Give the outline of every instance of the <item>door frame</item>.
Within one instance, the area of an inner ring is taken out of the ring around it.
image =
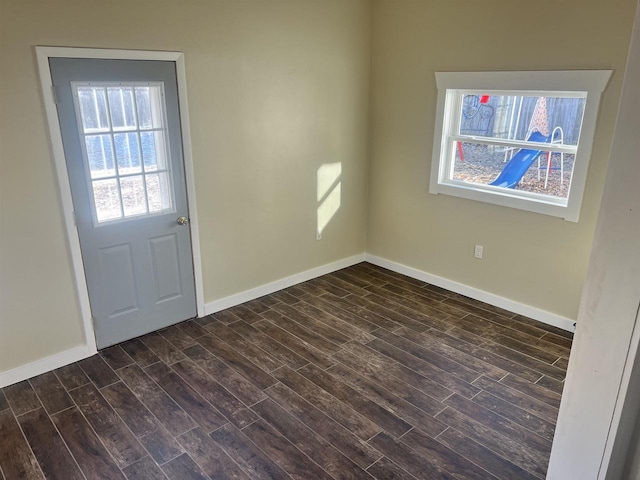
[[[205,315],[202,268],[195,190],[195,180],[191,142],[184,54],[180,52],[85,48],[77,47],[35,46],[35,51],[52,151],[69,251],[71,258],[77,298],[82,320],[85,340],[89,355],[95,354],[97,350],[86,279],[78,232],[76,226],[70,185],[67,170],[52,78],[49,66],[49,58],[71,58],[169,61],[175,63],[177,82],[182,144],[188,206],[189,224],[191,232],[191,247],[193,263],[197,314],[199,318]]]

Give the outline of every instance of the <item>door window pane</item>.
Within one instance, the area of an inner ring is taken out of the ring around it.
[[[150,171],[163,170],[167,169],[166,148],[165,137],[163,131],[154,131],[144,132],[144,131],[140,133],[145,171]]]
[[[93,192],[97,218],[98,222],[107,221],[117,219],[122,217],[122,214],[120,202],[120,196],[116,179],[109,179],[107,180],[98,180],[92,182]]]
[[[124,215],[126,217],[144,214],[147,213],[145,189],[143,182],[143,176],[139,176],[125,177],[120,179],[121,192],[123,205]]]
[[[140,158],[140,152],[137,132],[131,133],[118,133],[114,134],[114,141],[116,157],[118,165],[118,171],[120,175],[132,174],[137,173],[142,173],[142,168]]]
[[[80,87],[77,92],[78,100],[82,114],[82,122],[84,133],[92,131],[109,131],[109,125],[105,88]]]
[[[107,90],[112,124],[114,130],[129,129],[136,128],[136,123],[134,107],[133,92],[133,87],[109,87]]]
[[[114,176],[116,172],[113,157],[113,152],[110,135],[87,135],[85,138],[86,154],[92,179]]]
[[[83,154],[89,175],[89,184],[93,194],[95,219],[97,223],[174,210],[174,195],[165,123],[163,86],[159,83],[139,83],[121,84],[73,82],[80,133],[83,138]]]
[[[171,180],[168,172],[162,172],[158,174],[150,174],[146,176],[149,207],[149,212],[157,212],[165,210],[171,206],[172,200]]]

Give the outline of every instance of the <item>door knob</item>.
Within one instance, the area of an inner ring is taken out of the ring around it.
[[[187,225],[189,223],[189,219],[187,217],[183,216],[179,216],[177,219],[177,224],[183,226]]]

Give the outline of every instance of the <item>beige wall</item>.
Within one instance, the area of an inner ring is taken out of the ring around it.
[[[82,331],[40,94],[33,46],[48,45],[184,51],[186,63],[206,301],[210,301],[364,251],[370,36],[370,5],[367,0],[213,1],[113,0],[109,2],[0,0],[0,273],[0,373],[83,343]],[[316,242],[317,169],[326,163],[341,163],[341,207],[323,232],[323,240]]]
[[[635,7],[634,0],[544,0],[531,3],[506,0],[389,1],[375,0],[373,17],[372,117],[367,249],[370,253],[501,296],[570,318],[576,317],[602,191]],[[560,219],[428,192],[436,100],[435,71],[582,69],[615,69],[602,101],[580,221],[574,224]],[[474,243],[484,245],[484,259],[480,261],[473,258]]]
[[[51,45],[185,51],[206,301],[211,301],[366,250],[371,253],[570,318],[576,315],[602,189],[634,8],[633,0],[545,0],[530,6],[508,0],[401,0],[373,0],[373,23],[369,0],[183,0],[116,0],[99,4],[78,0],[0,0],[0,373],[83,343],[82,333],[35,64],[33,45]],[[607,67],[616,70],[603,98],[581,219],[577,224],[553,218],[427,192],[436,94],[433,72],[451,70],[566,69]],[[341,163],[341,206],[325,230],[321,241],[316,241],[317,173],[321,165]],[[472,259],[473,244],[485,245],[485,260]]]

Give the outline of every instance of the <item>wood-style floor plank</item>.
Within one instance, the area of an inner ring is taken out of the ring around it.
[[[426,348],[384,329],[378,329],[372,334],[376,337],[418,358],[467,382],[471,383],[481,375],[477,372],[457,362],[442,356]]]
[[[347,384],[375,402],[391,411],[396,415],[408,423],[427,432],[429,435],[436,436],[446,428],[446,425],[419,408],[401,398],[379,384],[368,380],[361,376],[356,372],[342,365],[338,364],[328,370],[328,372],[346,382]]]
[[[313,363],[322,368],[326,368],[334,363],[328,355],[319,350],[302,339],[285,330],[273,323],[265,320],[252,325],[256,328],[309,362]]]
[[[133,339],[120,344],[120,346],[135,362],[135,363],[141,367],[146,367],[160,360],[155,353],[150,350],[140,339]]]
[[[124,467],[144,457],[146,453],[142,446],[94,385],[89,384],[69,392],[76,404],[121,469]]]
[[[156,354],[159,359],[167,365],[171,365],[186,358],[182,352],[165,338],[158,332],[152,332],[141,337],[141,341],[152,351]]]
[[[169,462],[161,466],[163,470],[169,479],[174,480],[208,480],[207,476],[193,460],[189,455],[185,453]]]
[[[277,304],[272,307],[273,309],[263,314],[267,319],[301,339],[315,347],[326,354],[330,355],[337,352],[340,344],[346,343],[349,339],[335,330],[331,329],[320,322],[298,311],[292,306],[281,304]]]
[[[424,434],[415,428],[401,439],[401,443],[405,445],[424,458],[427,458],[434,466],[436,470],[440,470],[449,474],[456,478],[475,479],[481,480],[495,479],[496,477],[467,459],[452,449]]]
[[[143,403],[138,400],[128,387],[120,381],[101,390],[102,394],[116,412],[155,460],[159,463],[163,463],[179,455],[182,451],[176,441],[164,429]]]
[[[68,391],[86,384],[90,382],[90,380],[78,365],[76,362],[57,369],[54,372],[63,385]]]
[[[252,324],[262,320],[263,319],[262,315],[255,312],[248,308],[244,305],[238,305],[228,310],[241,320],[243,320],[250,324]]]
[[[342,344],[352,340],[365,343],[374,339],[373,336],[355,326],[353,326],[326,312],[304,301],[302,301],[292,307],[307,316],[307,318],[312,318],[327,326],[327,328],[339,333],[341,335],[333,335],[338,339],[343,338]]]
[[[309,365],[297,371],[308,379],[344,403],[349,405],[355,410],[385,430],[396,436],[400,436],[408,431],[412,427],[409,423],[403,420],[395,414],[363,395],[359,392],[329,373],[318,368],[312,365]]]
[[[429,363],[419,359],[411,354],[380,339],[367,343],[367,346],[407,367],[417,372],[423,376],[434,380],[445,387],[468,398],[472,397],[480,391],[478,388],[470,384],[459,379],[445,371]]]
[[[15,418],[9,409],[0,410],[0,468],[4,474],[6,479],[40,480],[44,478],[37,461],[34,456]]]
[[[218,412],[208,402],[173,371],[169,369],[166,365],[158,363],[148,368],[147,371],[160,387],[202,428],[207,432],[211,432],[229,421]]]
[[[408,322],[416,326],[412,330],[420,329],[422,331],[428,329],[418,322],[414,322],[410,319],[406,317],[401,317],[401,321],[396,321],[384,315],[385,309],[371,309],[366,306],[366,300],[362,297],[348,297],[342,298],[329,295],[325,295],[319,298],[342,311],[346,312],[351,317],[359,318],[375,326],[386,328],[392,331],[406,324],[402,322]],[[370,331],[376,330],[373,327]]]
[[[248,379],[220,360],[212,354],[201,345],[198,345],[185,350],[186,355],[229,391],[247,405],[251,405],[266,398],[265,394]]]
[[[167,480],[166,476],[160,468],[151,458],[147,456],[123,469],[122,470],[128,480]]]
[[[536,450],[531,449],[499,433],[477,421],[459,412],[453,408],[447,408],[437,416],[438,419],[464,434],[468,437],[485,446],[524,469],[543,478],[547,468],[548,461],[548,457]]]
[[[48,372],[30,379],[31,386],[40,399],[48,413],[50,415],[73,406],[73,402],[56,376],[53,372]]]
[[[366,297],[375,303],[391,309],[395,309],[408,316],[419,318],[422,322],[431,327],[436,329],[445,330],[447,327],[445,320],[451,316],[447,313],[432,307],[423,302],[407,298],[387,290],[376,287],[371,287],[367,289],[372,293]]]
[[[99,354],[0,390],[0,479],[113,479],[144,480],[235,479],[410,480],[433,479],[533,480],[545,477],[574,334],[371,264],[361,263],[198,319],[191,319],[104,349]]]
[[[466,353],[484,362],[488,363],[501,369],[506,372],[513,373],[532,382],[537,381],[541,376],[540,372],[516,362],[484,349],[482,346],[469,342],[454,335],[450,334],[456,330],[455,328],[446,333],[439,332],[435,330],[430,330],[424,334],[432,337],[443,344],[451,347],[458,351]]]
[[[6,409],[10,409],[9,404],[4,393],[2,389],[0,389],[0,411],[2,411]]]
[[[100,355],[96,355],[80,361],[78,364],[94,384],[99,388],[118,382],[119,378],[115,373],[102,358]]]
[[[284,436],[301,451],[307,455],[325,470],[336,478],[341,478],[351,480],[370,479],[363,469],[358,466],[350,459],[318,434],[271,399],[267,399],[257,404],[253,408],[258,414]]]
[[[207,326],[206,330],[211,334],[232,348],[242,353],[242,355],[266,372],[270,372],[284,365],[269,353],[251,342],[228,326],[219,322]]]
[[[211,436],[216,443],[237,463],[247,472],[250,478],[258,480],[270,480],[287,479],[289,475],[280,467],[239,430],[229,424],[212,433]]]
[[[18,418],[22,430],[46,478],[57,480],[83,480],[84,477],[77,464],[48,415],[42,407],[28,412]]]
[[[484,377],[481,377],[473,383],[493,395],[534,414],[535,415],[551,423],[555,424],[558,413],[558,409],[548,404],[514,389]]]
[[[138,366],[136,365],[127,367],[119,371],[120,376],[128,387],[134,394],[155,416],[173,435],[178,435],[196,427],[195,421],[188,415]]]
[[[539,385],[528,382],[513,375],[508,375],[499,382],[511,388],[519,391],[546,403],[556,408],[560,406],[561,395]]]
[[[496,476],[501,479],[533,480],[537,477],[516,465],[475,441],[452,428],[450,428],[438,436],[438,441],[448,446],[455,451]]]
[[[417,345],[422,346],[441,356],[460,364],[475,372],[477,372],[497,381],[503,378],[508,372],[502,369],[460,350],[458,350],[451,346],[439,340],[435,337],[431,335],[432,330],[421,333],[413,332],[403,327],[393,332],[395,335],[415,343]]]
[[[515,442],[525,445],[528,449],[538,451],[544,456],[549,456],[551,449],[551,441],[540,436],[512,421],[472,401],[455,394],[444,402],[447,405],[452,407],[457,411],[473,419],[479,423],[490,428]]]
[[[53,421],[72,454],[85,475],[89,478],[124,479],[124,476],[77,407],[73,407],[52,416]]]
[[[289,388],[337,422],[365,441],[381,431],[381,429],[377,424],[358,413],[358,412],[325,390],[296,372],[286,367],[274,372],[274,376]]]
[[[196,428],[178,437],[179,442],[205,473],[212,479],[249,480],[249,477],[224,451],[210,436],[203,432],[200,428]]]
[[[383,457],[367,469],[367,472],[371,474],[375,478],[379,480],[416,480],[416,477],[401,468],[386,457]]]
[[[311,478],[321,480],[332,480],[332,477],[265,422],[262,419],[243,429],[243,433],[251,440],[268,456],[293,478],[302,480]]]
[[[195,322],[190,320],[183,322],[179,323],[178,326],[181,329],[187,334],[196,340],[201,337],[207,334],[206,330]]]
[[[31,385],[29,381],[26,380],[4,388],[4,393],[13,412],[17,416],[21,415],[27,412],[40,408],[42,405]]]
[[[473,402],[478,404],[508,419],[529,430],[550,441],[554,440],[555,424],[542,419],[525,410],[518,407],[483,390],[473,398]]]
[[[564,382],[545,376],[541,377],[536,383],[536,384],[552,391],[560,395],[562,394],[564,387]]]
[[[248,407],[221,385],[192,362],[188,361],[183,361],[173,365],[173,370],[196,390],[205,399],[237,427],[242,428],[254,422],[258,418]]]
[[[180,350],[183,350],[197,343],[195,339],[189,335],[176,325],[173,325],[165,329],[159,331],[159,333],[173,345]]]
[[[113,370],[117,370],[126,366],[130,365],[134,363],[133,359],[118,345],[114,345],[100,351],[100,355]]]
[[[239,334],[246,338],[264,351],[268,351],[270,355],[279,361],[283,364],[295,369],[299,368],[309,362],[308,361],[266,334],[260,331],[242,320],[240,320],[229,325],[229,327]]]
[[[346,352],[352,353],[360,358],[367,363],[367,369],[372,369],[374,374],[380,375],[383,379],[387,374],[396,377],[408,385],[420,390],[436,399],[441,401],[450,396],[454,392],[430,378],[426,377],[367,346],[356,343],[350,343],[344,347],[343,351],[338,354],[334,357],[347,364],[346,357],[342,355]]]
[[[380,456],[375,450],[332,419],[300,397],[294,392],[280,383],[267,390],[268,395],[275,401],[293,414],[301,421],[318,433],[354,462],[362,468],[366,468],[377,460]]]
[[[208,351],[228,365],[234,370],[243,376],[251,383],[261,389],[267,388],[276,382],[271,375],[241,354],[235,349],[224,342],[210,335],[206,335],[199,339],[199,343],[207,349]]]
[[[363,377],[375,383],[379,383],[399,397],[405,400],[431,415],[435,415],[443,409],[442,403],[418,389],[394,376],[384,369],[371,365],[356,355],[348,351],[342,351],[334,357],[343,364]],[[394,432],[387,429],[389,434]]]

